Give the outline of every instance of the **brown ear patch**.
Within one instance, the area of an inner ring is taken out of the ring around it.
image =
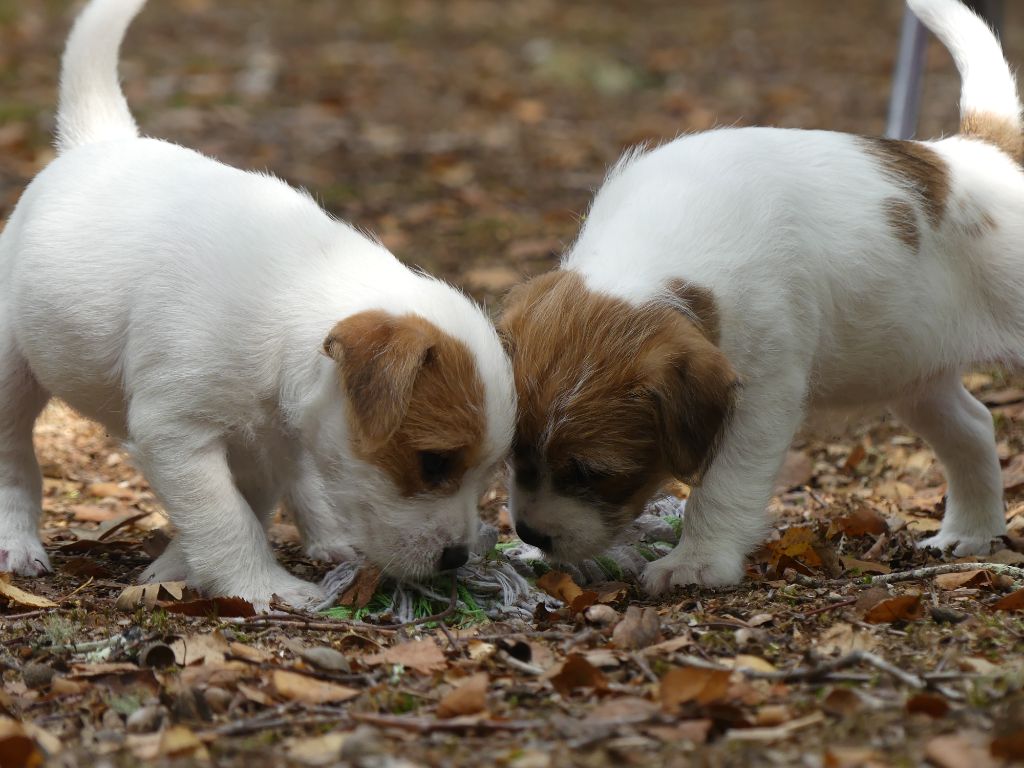
[[[932,228],[938,227],[942,221],[949,196],[951,185],[948,167],[942,157],[927,145],[919,142],[870,137],[861,137],[861,141],[867,152],[878,160],[887,174],[914,193],[919,200]]]
[[[410,314],[396,315],[380,310],[369,310],[352,316],[338,323],[324,342],[324,351],[340,364],[342,384],[349,406],[349,420],[357,456],[378,466],[388,474],[404,496],[455,492],[465,472],[479,461],[486,429],[484,390],[473,356],[466,345],[423,318]]]
[[[664,300],[637,307],[617,298],[589,290],[577,273],[557,270],[531,280],[510,293],[499,325],[512,357],[519,409],[513,453],[517,482],[526,488],[548,482],[556,492],[587,501],[603,511],[610,524],[623,524],[638,513],[651,493],[670,476],[692,476],[708,461],[734,395],[735,374],[711,339],[719,334],[718,311],[712,294],[702,287],[681,283],[666,287],[687,303],[685,311]]]
[[[1007,118],[987,112],[968,111],[961,118],[960,131],[962,135],[981,140],[994,145],[1019,163],[1024,159],[1024,138],[1019,125]]]

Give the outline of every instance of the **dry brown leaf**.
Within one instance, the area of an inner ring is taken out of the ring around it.
[[[434,641],[429,639],[401,643],[374,654],[364,657],[363,661],[369,665],[390,664],[400,664],[407,668],[428,674],[446,669],[446,661],[443,653]]]
[[[1024,761],[1024,730],[1018,725],[1016,730],[1001,733],[990,742],[990,754],[995,757],[1017,762]]]
[[[985,741],[981,734],[973,731],[961,731],[956,733],[933,737],[926,743],[925,754],[929,761],[939,768],[993,768],[997,764],[987,749],[982,746]]]
[[[845,570],[850,571],[859,571],[865,573],[877,573],[882,574],[892,572],[889,566],[876,562],[862,560],[849,556],[841,555],[840,559]]]
[[[141,604],[148,609],[153,609],[159,601],[164,600],[180,601],[183,597],[185,586],[185,581],[175,581],[135,585],[131,585],[123,589],[115,604],[116,609],[120,611],[131,611]]]
[[[374,566],[364,566],[357,574],[352,584],[338,599],[338,604],[358,609],[367,606],[377,590],[381,579],[381,571]]]
[[[571,605],[575,599],[581,596],[584,591],[567,573],[552,570],[540,577],[536,583],[538,588],[567,605]]]
[[[251,603],[239,597],[216,597],[214,598],[200,599],[182,602],[167,602],[161,603],[161,607],[168,612],[197,617],[203,617],[216,616],[221,618],[236,617],[251,617],[256,615],[255,609]]]
[[[627,608],[624,618],[614,627],[612,638],[618,648],[634,650],[648,647],[660,639],[660,619],[655,608],[632,605]]]
[[[1009,594],[999,600],[992,605],[993,610],[1002,611],[1017,611],[1024,610],[1024,589],[1020,589]]]
[[[583,656],[577,653],[573,653],[567,657],[559,670],[551,678],[551,682],[556,691],[563,696],[567,696],[573,691],[579,688],[592,688],[599,691],[607,690],[608,682],[604,675]]]
[[[727,696],[731,674],[729,671],[708,669],[695,667],[677,667],[670,670],[661,677],[659,685],[659,696],[663,709],[670,713],[676,711],[680,705],[690,701],[695,701],[699,704],[705,705],[723,700]]]
[[[991,589],[993,585],[992,575],[989,571],[981,569],[957,573],[940,574],[934,578],[935,584],[943,590],[954,590],[962,587],[985,588]]]
[[[934,719],[942,718],[949,712],[950,706],[947,700],[942,696],[938,694],[929,692],[920,692],[910,697],[907,701],[905,706],[908,713],[920,713],[925,714]]]
[[[486,697],[489,683],[488,673],[482,672],[473,675],[461,681],[450,691],[441,698],[437,708],[437,716],[441,718],[449,718],[457,716],[475,714],[485,710],[487,703]]]
[[[58,604],[52,601],[47,598],[30,593],[19,588],[10,582],[10,574],[4,573],[0,573],[0,599],[22,606],[38,609],[56,607]]]
[[[813,475],[813,464],[811,459],[804,451],[794,450],[788,451],[782,466],[776,478],[773,490],[773,495],[779,495],[793,488],[798,488],[809,483]]]
[[[361,694],[359,690],[286,670],[278,669],[273,672],[271,682],[277,696],[283,699],[314,705],[346,701],[354,698]]]
[[[888,531],[888,524],[884,516],[876,510],[866,505],[861,505],[850,514],[837,518],[833,524],[837,530],[848,536],[855,537],[866,535],[880,535]]]
[[[901,621],[913,621],[923,618],[925,614],[925,610],[922,604],[920,595],[908,594],[895,597],[882,601],[866,612],[864,620],[869,623],[887,623]]]
[[[4,768],[34,768],[43,764],[45,757],[36,742],[28,733],[26,729],[20,722],[7,718],[0,718],[0,765]]]

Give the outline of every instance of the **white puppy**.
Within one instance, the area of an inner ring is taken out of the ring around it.
[[[961,386],[961,372],[976,363],[1020,364],[1024,356],[1024,180],[1021,168],[1021,110],[1012,76],[988,27],[956,0],[910,0],[910,6],[952,51],[963,79],[961,135],[934,142],[896,141],[825,132],[760,128],[722,129],[684,137],[651,151],[633,152],[614,168],[593,202],[584,227],[560,268],[513,290],[500,326],[511,352],[521,408],[514,442],[512,510],[521,537],[566,561],[589,556],[605,548],[659,486],[671,476],[701,482],[688,502],[680,545],[644,571],[645,585],[653,594],[682,583],[729,584],[742,579],[744,556],[766,533],[765,506],[787,448],[809,408],[884,403],[931,444],[946,469],[949,495],[941,531],[921,544],[964,554],[987,551],[992,538],[1005,532],[1000,474],[990,413]]]
[[[58,118],[59,157],[29,185],[0,239],[0,569],[35,575],[50,567],[37,536],[41,483],[32,445],[32,422],[51,394],[60,397],[128,442],[180,535],[143,578],[186,578],[208,593],[240,596],[265,606],[274,594],[295,605],[316,601],[319,589],[288,574],[274,559],[263,529],[282,496],[296,509],[314,552],[338,555],[356,548],[393,575],[415,578],[463,564],[478,528],[477,499],[509,445],[516,410],[510,366],[492,326],[479,308],[452,287],[402,266],[385,248],[323,212],[310,197],[265,174],[243,172],[162,140],[140,138],[117,82],[117,51],[127,26],[145,0],[92,0],[72,30],[64,57]]]

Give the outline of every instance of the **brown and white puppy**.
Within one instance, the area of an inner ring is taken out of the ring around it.
[[[1021,171],[1021,109],[1014,82],[992,33],[957,0],[911,0],[910,6],[953,52],[963,77],[961,135],[935,142],[902,142],[825,132],[761,128],[723,129],[684,137],[651,151],[632,152],[615,167],[596,196],[578,239],[557,269],[512,291],[500,327],[512,357],[520,410],[513,444],[511,510],[521,537],[561,560],[579,560],[605,549],[661,483],[672,476],[697,484],[687,504],[680,543],[669,555],[648,565],[642,578],[652,593],[683,583],[726,584],[742,578],[744,556],[762,537],[766,524],[764,510],[787,447],[809,408],[885,404],[930,442],[946,469],[950,494],[941,531],[921,544],[964,554],[988,551],[991,538],[1004,532],[1000,471],[989,412],[962,387],[959,373],[978,362],[1024,362],[1024,175]]]

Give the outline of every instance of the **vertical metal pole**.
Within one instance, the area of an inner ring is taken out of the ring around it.
[[[923,81],[923,69],[927,31],[909,9],[905,9],[895,70],[885,135],[890,138],[905,139],[911,138],[916,131]],[[968,3],[1000,36],[1004,18],[1004,0],[974,0]]]

